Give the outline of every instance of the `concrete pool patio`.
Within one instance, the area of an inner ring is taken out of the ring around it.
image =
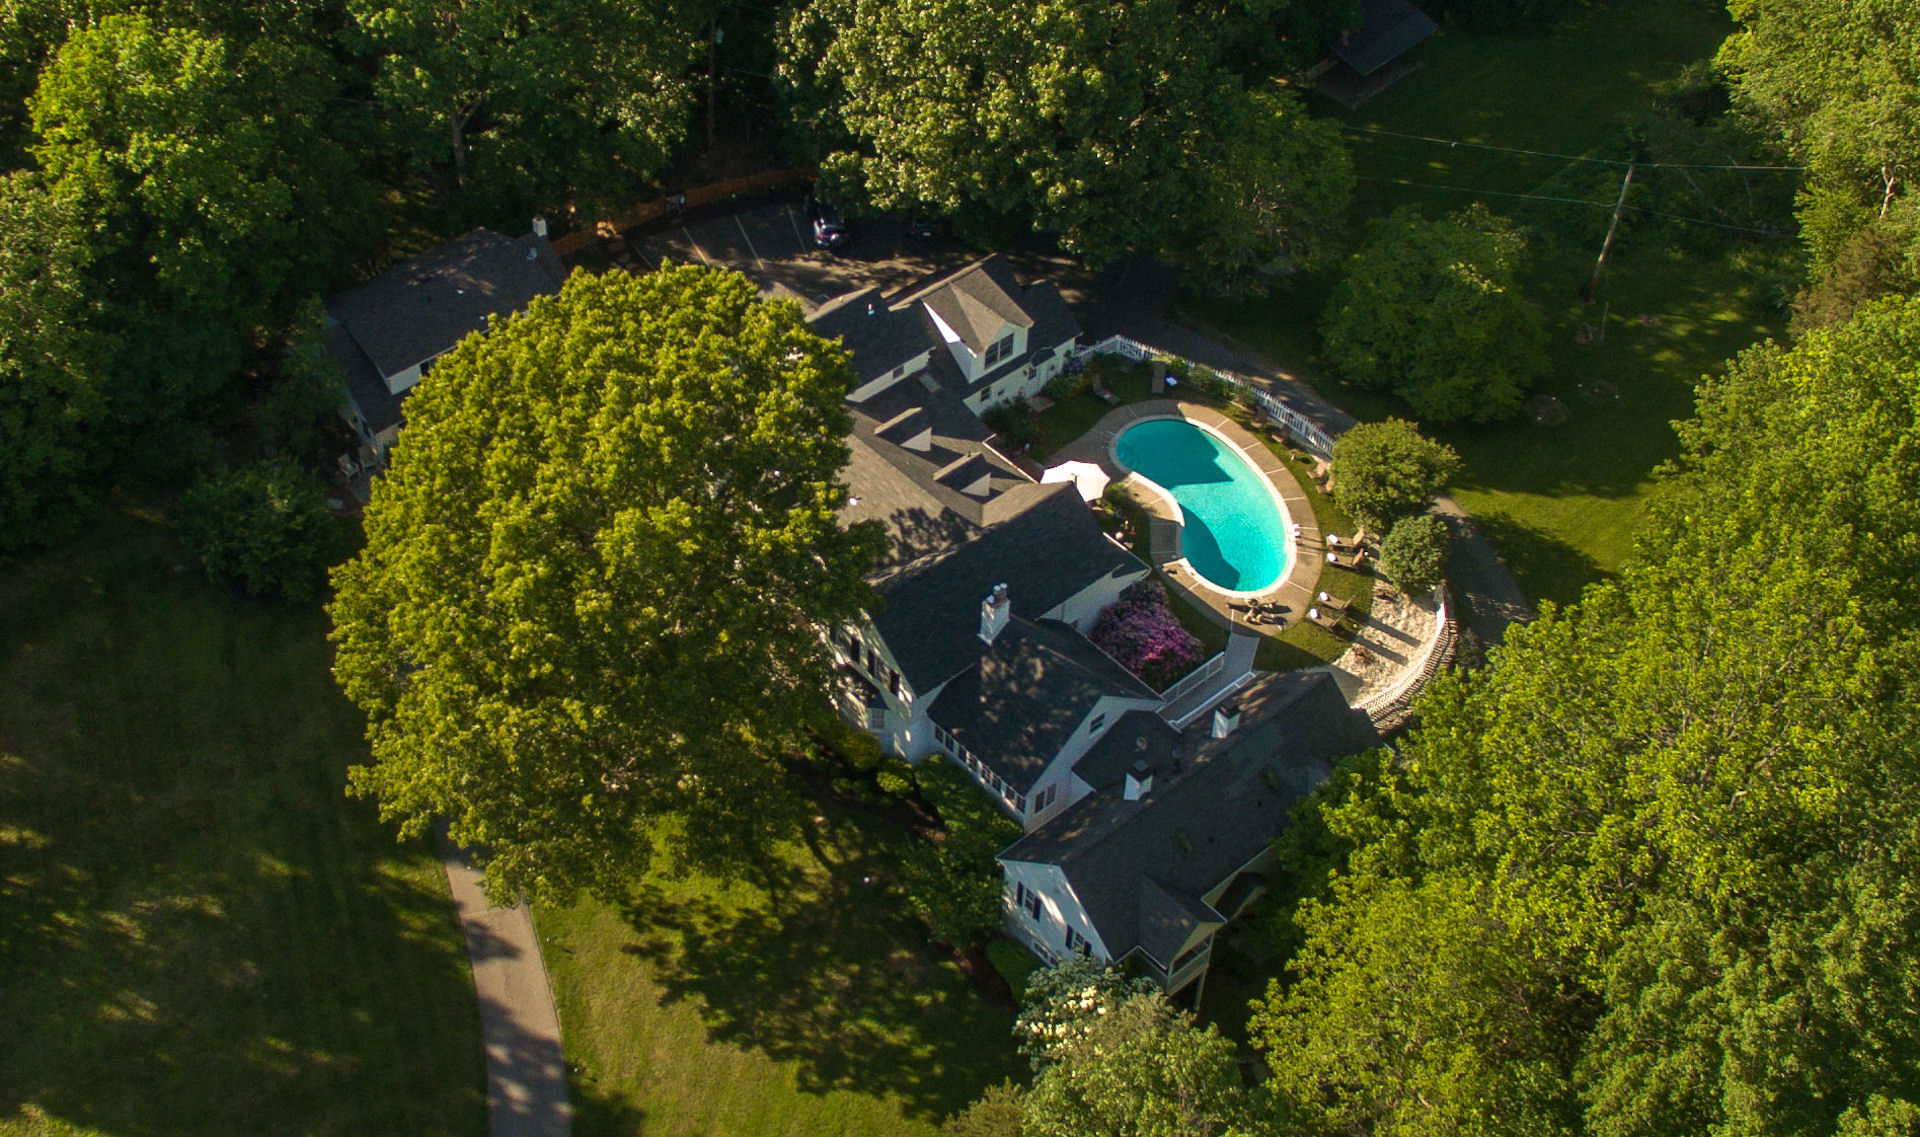
[[[1130,497],[1147,509],[1151,517],[1150,547],[1152,564],[1189,601],[1207,610],[1235,632],[1274,636],[1304,617],[1315,596],[1327,546],[1304,491],[1287,468],[1255,435],[1212,407],[1170,399],[1154,399],[1116,407],[1079,438],[1051,455],[1052,464],[1073,460],[1097,464]],[[1139,422],[1170,418],[1183,419],[1208,429],[1228,442],[1241,459],[1262,476],[1282,502],[1289,523],[1299,526],[1287,567],[1276,582],[1252,595],[1262,602],[1284,605],[1285,624],[1250,624],[1228,605],[1245,603],[1245,597],[1229,593],[1199,576],[1185,563],[1181,546],[1183,527],[1179,511],[1161,490],[1138,485],[1140,477],[1120,465],[1114,457],[1114,441],[1129,427]]]

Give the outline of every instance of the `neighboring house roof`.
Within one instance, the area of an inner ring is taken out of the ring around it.
[[[940,343],[937,339],[930,340],[924,316],[912,308],[891,306],[875,287],[832,298],[807,318],[811,328],[824,338],[841,338],[850,353],[860,384],[884,375]]]
[[[564,273],[548,241],[532,234],[512,239],[483,227],[390,268],[378,276],[329,300],[328,313],[343,326],[383,378],[398,374],[446,352],[469,333],[484,330],[488,317],[524,310],[533,298],[558,292]]]
[[[928,715],[1019,793],[1026,793],[1097,705],[1105,696],[1154,700],[1156,693],[1068,625],[1054,620],[1030,621],[1015,615],[985,650],[978,665],[950,681],[929,709]]]
[[[376,367],[343,325],[329,315],[326,330],[326,352],[342,367],[349,397],[363,419],[370,434],[376,435],[402,423],[401,396],[394,395]]]
[[[1330,759],[1376,746],[1378,738],[1365,715],[1349,708],[1330,675],[1315,672],[1277,678],[1282,705],[1263,719],[1224,740],[1207,743],[1183,769],[1155,768],[1153,788],[1140,800],[1126,801],[1122,785],[1110,785],[1088,796],[999,854],[1001,861],[1058,864],[1107,950],[1115,960],[1140,947],[1164,969],[1193,933],[1221,918],[1201,899],[1254,858],[1283,829],[1292,804],[1330,774]]]
[[[1360,27],[1334,37],[1328,46],[1334,55],[1354,71],[1363,76],[1370,75],[1423,41],[1437,30],[1435,22],[1408,0],[1362,0]]]
[[[1070,482],[1022,489],[1018,497],[1027,507],[963,542],[899,568],[873,582],[884,604],[872,617],[900,669],[917,691],[929,691],[971,666],[987,649],[977,635],[980,605],[996,584],[1008,583],[1014,614],[1044,615],[1105,576],[1145,570],[1142,562],[1107,538]]]

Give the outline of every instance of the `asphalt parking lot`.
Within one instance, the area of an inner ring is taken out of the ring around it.
[[[842,249],[830,252],[813,247],[803,206],[799,201],[777,200],[628,233],[614,252],[615,263],[635,273],[652,270],[664,259],[677,264],[699,264],[736,269],[755,281],[765,293],[793,297],[810,309],[833,296],[872,286],[891,293],[927,276],[957,266],[977,255],[945,235],[925,241],[908,237],[900,220],[871,217],[849,217],[850,240]]]

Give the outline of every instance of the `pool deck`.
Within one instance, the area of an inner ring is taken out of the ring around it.
[[[1050,465],[1072,460],[1098,464],[1114,483],[1151,513],[1150,547],[1154,564],[1173,588],[1235,632],[1274,636],[1304,618],[1315,594],[1327,548],[1307,497],[1287,467],[1252,432],[1210,407],[1169,399],[1156,399],[1116,407],[1084,434],[1049,457]],[[1301,526],[1286,571],[1278,582],[1257,594],[1257,600],[1285,605],[1283,624],[1250,624],[1228,605],[1246,600],[1228,595],[1192,571],[1182,559],[1181,540],[1182,527],[1178,513],[1163,495],[1138,484],[1138,478],[1114,459],[1114,442],[1126,428],[1145,419],[1181,418],[1207,427],[1229,441],[1241,457],[1265,477],[1283,501],[1290,522]]]

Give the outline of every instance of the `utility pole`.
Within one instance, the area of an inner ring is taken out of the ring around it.
[[[708,70],[706,117],[707,150],[710,157],[715,144],[717,87],[716,49],[723,37],[723,33],[719,27],[716,16],[710,23],[710,33],[707,38]]]
[[[1634,175],[1634,164],[1629,163],[1615,208],[1591,279],[1583,291],[1582,300],[1589,303],[1593,297],[1623,213],[1625,203]]]

